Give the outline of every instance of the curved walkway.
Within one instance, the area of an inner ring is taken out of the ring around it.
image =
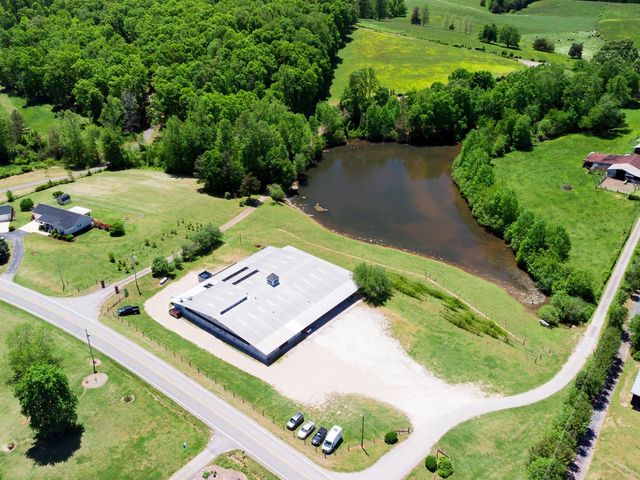
[[[366,470],[355,473],[336,473],[325,470],[224,401],[173,367],[98,321],[97,312],[92,315],[86,309],[89,303],[80,301],[76,309],[71,302],[75,299],[67,299],[64,306],[58,299],[45,296],[0,278],[0,299],[31,313],[79,338],[84,338],[84,329],[88,328],[91,332],[95,347],[156,388],[215,430],[229,436],[244,450],[284,480],[314,479],[379,480],[401,479],[423,458],[437,440],[449,430],[466,420],[491,412],[532,404],[553,395],[569,384],[582,367],[595,348],[609,308],[613,301],[640,238],[640,219],[635,225],[613,270],[592,320],[583,337],[570,357],[558,374],[548,382],[534,389],[515,396],[480,400],[426,424],[416,425],[414,432],[408,439]]]

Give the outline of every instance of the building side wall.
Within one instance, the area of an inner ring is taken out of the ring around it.
[[[273,361],[252,346],[228,333],[214,324],[193,313],[192,311],[179,304],[174,304],[175,308],[180,311],[184,318],[221,340],[231,345],[259,361],[268,365]]]

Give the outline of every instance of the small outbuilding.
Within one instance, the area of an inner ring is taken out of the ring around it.
[[[583,166],[590,170],[606,170],[607,177],[635,184],[640,184],[640,155],[634,154],[619,155],[613,154],[608,154],[592,152],[584,159]]]
[[[90,215],[80,214],[75,212],[44,204],[38,204],[33,211],[33,219],[41,225],[43,230],[49,232],[55,231],[61,234],[68,235],[72,235],[91,227],[93,221]]]
[[[57,203],[60,205],[65,205],[70,203],[71,202],[71,198],[69,194],[67,193],[63,193],[56,198]]]
[[[0,222],[8,222],[12,221],[13,217],[13,210],[12,206],[7,204],[8,205],[0,205]]]

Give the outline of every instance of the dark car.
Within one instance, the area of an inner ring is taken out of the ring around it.
[[[120,316],[136,315],[140,314],[140,307],[136,306],[127,305],[127,306],[120,307],[117,311],[117,315]]]
[[[320,427],[313,437],[311,441],[312,446],[317,446],[321,445],[324,440],[325,439],[328,432],[326,428],[324,427]]]
[[[300,412],[296,412],[289,420],[286,425],[289,430],[294,430],[296,429],[303,423],[304,419],[304,415]]]

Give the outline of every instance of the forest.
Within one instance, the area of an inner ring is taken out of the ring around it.
[[[0,84],[9,91],[27,98],[31,103],[48,102],[86,117],[100,129],[65,127],[65,132],[51,132],[48,138],[17,138],[10,133],[20,119],[0,119],[0,162],[25,161],[24,155],[57,155],[71,168],[90,164],[88,152],[99,144],[101,157],[113,168],[124,168],[134,164],[161,161],[168,172],[193,175],[196,165],[204,177],[209,172],[226,171],[223,182],[202,180],[213,193],[236,193],[245,174],[252,174],[264,185],[274,180],[285,185],[317,155],[320,145],[305,116],[314,113],[316,102],[327,93],[337,53],[358,16],[358,6],[343,0],[318,1],[280,0],[265,2],[254,0],[225,0],[215,3],[204,0],[88,0],[23,0],[0,2]],[[167,126],[161,140],[149,153],[142,148],[135,155],[122,148],[126,136],[150,125]],[[229,133],[233,138],[234,155],[229,166],[227,162]],[[236,145],[238,131],[254,134]],[[80,123],[70,113],[68,123]],[[53,152],[61,139],[64,148]]]

